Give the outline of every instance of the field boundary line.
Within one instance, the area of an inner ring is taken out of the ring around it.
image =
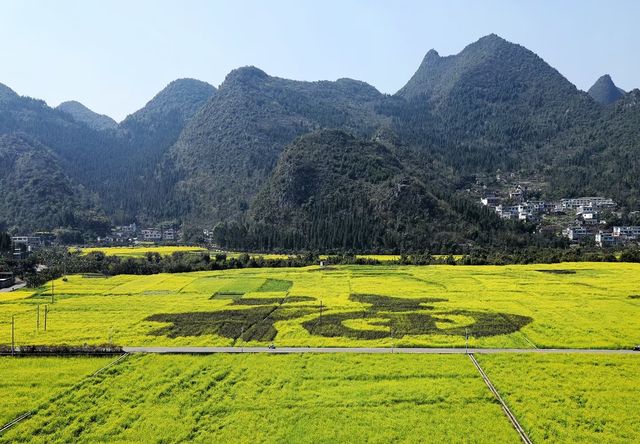
[[[535,343],[532,342],[525,334],[521,332],[522,333],[522,337],[526,340],[525,341],[529,343],[533,348],[538,349],[538,348]]]
[[[125,351],[123,354],[118,357],[113,361],[109,363],[105,366],[99,369],[95,372],[92,374],[88,377],[92,377],[96,376],[105,370],[115,365],[126,358],[129,354]],[[87,378],[83,378],[83,380],[85,379]]]
[[[490,380],[476,359],[472,352],[468,354],[468,355],[488,387],[494,396],[500,403],[504,412],[519,435],[522,440],[525,444],[532,444],[532,442],[525,431],[522,427],[513,413],[506,404],[495,387]]]
[[[25,419],[31,416],[36,411],[29,411],[17,417],[0,427],[0,435]]]
[[[86,376],[66,390],[54,395],[49,399],[45,401],[39,406],[32,410],[22,414],[0,427],[0,436],[5,432],[25,420],[36,414],[42,408],[43,404],[57,401],[59,399],[82,384],[89,379],[99,375],[100,373],[124,360],[130,354],[125,352],[117,358],[95,372]]]

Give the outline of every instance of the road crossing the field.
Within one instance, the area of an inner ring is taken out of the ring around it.
[[[395,353],[400,354],[466,354],[470,353],[477,354],[520,353],[553,354],[636,354],[640,357],[640,352],[627,349],[550,349],[494,348],[438,348],[368,348],[346,347],[342,348],[336,347],[278,347],[274,348],[262,347],[191,347],[187,346],[179,347],[162,347],[142,346],[140,347],[123,347],[123,351],[127,353],[187,354],[245,353],[295,354],[300,353],[348,353],[381,354]]]

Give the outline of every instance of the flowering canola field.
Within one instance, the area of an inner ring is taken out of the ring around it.
[[[142,276],[68,276],[40,288],[3,294],[0,300],[0,345],[11,343],[11,316],[15,317],[15,344],[55,344],[184,345],[371,346],[464,346],[468,334],[470,347],[504,347],[629,348],[640,342],[640,265],[617,263],[568,263],[551,265],[495,266],[349,266],[235,270]],[[0,442],[327,442],[471,442],[516,443],[521,441],[468,357],[463,355],[301,354],[296,355],[224,354],[205,356],[131,355],[96,376],[89,376],[114,358],[0,358],[0,426],[28,410],[34,414],[0,435]],[[640,355],[508,354],[476,356],[488,376],[533,442],[635,442],[640,418]]]
[[[630,348],[640,340],[640,325],[637,321],[640,308],[640,265],[615,263],[565,263],[553,265],[494,266],[359,266],[313,267],[290,269],[250,269],[141,276],[121,275],[107,278],[73,275],[53,282],[54,301],[52,305],[50,283],[37,290],[24,290],[0,301],[0,344],[10,344],[10,316],[16,315],[15,339],[17,344],[97,344],[112,343],[120,345],[263,345],[273,343],[283,346],[465,346],[467,334],[472,347],[499,347]],[[43,329],[44,305],[48,310],[47,331]],[[37,324],[38,305],[40,309],[40,328]]]

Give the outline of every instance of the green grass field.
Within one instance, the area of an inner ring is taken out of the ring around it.
[[[640,356],[582,355],[541,355],[522,354],[518,355],[482,355],[477,358],[487,374],[528,433],[533,442],[622,443],[638,442],[640,434]]]
[[[498,443],[517,442],[517,436],[466,356],[348,355],[245,355],[183,356],[133,356],[95,378],[88,379],[79,389],[67,394],[40,411],[37,415],[0,437],[5,442],[198,442],[294,442],[298,443],[337,442],[475,442]]]
[[[563,347],[628,348],[640,342],[640,325],[637,321],[640,299],[631,297],[640,293],[640,265],[613,263],[565,263],[554,265],[498,266],[345,266],[322,269],[315,267],[291,269],[252,269],[141,276],[120,275],[108,278],[73,276],[55,281],[55,304],[50,304],[51,284],[35,291],[25,290],[0,297],[0,343],[9,344],[11,315],[16,315],[16,340],[18,344],[102,344],[110,342],[122,345],[229,345],[274,343],[284,346],[422,346],[465,346],[464,334],[469,331],[471,347]],[[45,303],[49,310],[47,331],[43,332],[42,319]],[[41,329],[36,329],[36,308],[39,303],[41,312]]]
[[[95,372],[115,358],[57,358],[53,357],[41,358],[22,358],[0,357],[0,421],[0,426],[27,412],[35,409],[79,382],[85,377]]]

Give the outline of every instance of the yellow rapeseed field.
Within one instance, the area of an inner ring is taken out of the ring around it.
[[[559,347],[628,348],[640,342],[639,299],[633,296],[640,293],[640,265],[620,263],[565,263],[550,265],[494,266],[345,266],[268,269],[249,269],[142,276],[121,275],[107,278],[68,276],[53,283],[55,303],[51,304],[51,284],[32,293],[22,291],[19,298],[0,298],[0,344],[10,343],[10,315],[16,315],[16,340],[18,344],[101,344],[109,342],[121,345],[230,345],[275,343],[284,346],[463,346],[468,332],[471,347]],[[48,309],[47,331],[42,330],[44,305]],[[40,305],[41,323],[38,330],[35,316]]]
[[[487,374],[528,433],[533,442],[620,443],[638,442],[640,418],[640,356],[590,355],[550,355],[528,354],[504,355],[479,355],[478,359]]]
[[[222,354],[210,356],[131,356],[100,376],[86,380],[82,386],[39,411],[37,415],[0,437],[1,442],[159,442],[246,443],[421,442],[515,443],[519,438],[466,356],[410,355],[237,355]]]
[[[114,357],[102,358],[72,357],[68,358],[49,357],[41,358],[24,358],[0,357],[0,411],[0,426],[27,412],[34,410],[56,395],[78,383],[85,377],[95,372],[112,361]]]
[[[102,252],[108,256],[135,257],[143,257],[148,253],[157,253],[164,256],[179,252],[201,252],[206,250],[202,247],[180,246],[152,246],[118,247],[89,247],[79,249],[82,254],[88,254],[94,252]],[[70,248],[71,253],[72,252],[78,251],[78,248]]]

